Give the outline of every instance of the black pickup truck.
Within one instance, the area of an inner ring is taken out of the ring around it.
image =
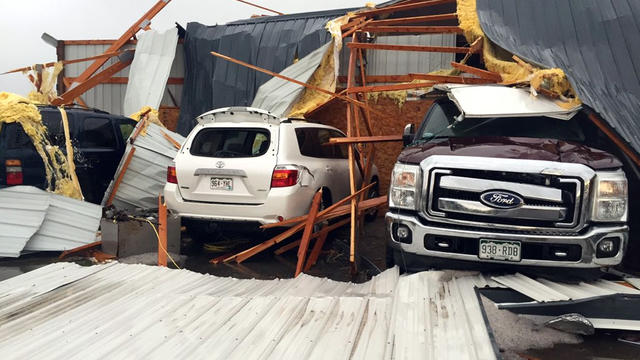
[[[71,142],[74,148],[74,158],[78,178],[86,201],[99,204],[107,187],[113,176],[126,146],[126,140],[136,124],[132,119],[98,110],[73,107],[65,108],[68,117]],[[0,130],[0,188],[15,185],[30,185],[44,189],[48,187],[43,162],[30,139],[23,130],[22,126],[16,123],[3,124]],[[42,119],[48,130],[49,139],[52,145],[57,146],[65,153],[65,137],[61,114],[57,107],[49,106],[39,106]]]

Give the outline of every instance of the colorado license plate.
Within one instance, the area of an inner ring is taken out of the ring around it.
[[[516,262],[521,260],[521,243],[517,241],[502,241],[481,239],[480,242],[479,252],[478,256],[482,259],[501,260],[512,261]]]
[[[211,177],[210,182],[210,188],[213,190],[232,190],[233,188],[233,179],[231,178],[225,178]]]

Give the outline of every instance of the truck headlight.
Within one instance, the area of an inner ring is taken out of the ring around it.
[[[418,202],[420,181],[420,170],[419,166],[414,165],[396,164],[393,169],[390,189],[389,206],[391,207],[415,210]]]
[[[623,222],[627,220],[628,208],[628,187],[627,180],[623,172],[621,170],[612,172],[596,172],[594,191],[594,199],[592,213],[592,221],[615,222]]]

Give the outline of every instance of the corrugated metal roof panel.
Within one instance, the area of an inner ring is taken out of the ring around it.
[[[173,159],[177,153],[177,149],[162,134],[166,134],[179,143],[183,143],[185,138],[155,124],[149,123],[145,134],[141,133],[135,140],[134,144],[128,144],[113,179],[118,178],[125,161],[134,146],[135,152],[114,197],[113,204],[117,209],[144,208],[157,208],[157,197],[162,193],[166,178],[167,167],[173,164]],[[102,203],[104,206],[113,189],[113,180],[104,196]],[[136,129],[143,124],[139,123]]]
[[[46,193],[21,191],[20,187],[8,187],[0,190],[0,257],[18,257],[28,241],[35,234],[42,224],[49,205],[49,198]]]
[[[488,38],[503,48],[523,58],[548,67],[557,67],[564,70],[581,100],[603,116],[604,120],[622,136],[636,151],[640,152],[640,123],[636,112],[640,105],[640,47],[637,42],[640,37],[640,2],[627,0],[611,1],[562,0],[522,1],[500,0],[477,0],[477,12],[480,23]]]
[[[492,359],[495,355],[474,289],[476,279],[472,277],[451,279],[442,278],[442,272],[428,272],[399,277],[397,268],[387,271],[364,284],[341,283],[304,275],[294,279],[244,280],[203,275],[184,270],[115,263],[85,268],[72,264],[54,264],[0,283],[0,294],[9,289],[20,297],[0,298],[0,349],[5,358],[45,358],[68,357],[72,348],[74,357],[228,359],[375,358]]]
[[[582,282],[575,284],[557,282],[545,279],[534,279],[518,273],[513,275],[497,276],[493,277],[494,280],[539,302],[563,301],[584,299],[607,295],[618,294],[636,294],[640,295],[640,291],[606,280],[600,280],[589,282]]]
[[[426,73],[438,70],[451,68],[450,63],[455,60],[455,54],[449,53],[425,52],[397,51],[373,51],[368,53],[367,75],[400,75],[412,73]],[[406,35],[378,36],[375,43],[395,45],[434,46],[455,46],[456,42],[456,38],[455,34],[428,34],[424,35]]]
[[[635,288],[640,289],[640,278],[625,278],[626,281],[635,287]]]
[[[283,117],[287,115],[292,106],[299,98],[305,87],[286,80],[274,77],[260,86],[252,103],[251,107],[262,109],[270,112],[279,117]],[[307,83],[320,64],[329,47],[333,46],[333,42],[329,42],[314,51],[302,59],[283,70],[280,74],[304,83]]]

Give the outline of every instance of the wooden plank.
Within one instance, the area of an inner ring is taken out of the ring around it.
[[[305,224],[304,230],[298,250],[298,259],[296,268],[295,277],[296,277],[301,273],[303,269],[307,251],[310,240],[310,236],[313,231],[313,227],[317,216],[320,203],[322,200],[322,188],[313,197],[311,206],[306,223]]]
[[[364,26],[368,25],[369,23],[373,21],[373,20],[370,19],[353,27],[342,34],[342,38],[345,38],[351,35],[355,32],[359,30]]]
[[[351,49],[358,48],[362,49],[377,50],[409,51],[420,52],[431,52],[454,53],[468,53],[470,48],[466,47],[435,46],[402,45],[383,44],[375,43],[348,43],[347,46]]]
[[[80,96],[99,83],[109,78],[129,65],[133,59],[132,56],[130,60],[117,62],[101,72],[92,77],[86,81],[84,81],[75,87],[69,90],[56,99],[52,101],[52,105],[57,106],[71,103],[76,98]]]
[[[363,22],[364,22],[365,19],[363,18],[354,18],[345,24],[341,26],[341,31],[345,32],[344,31],[358,25],[359,24]]]
[[[81,97],[78,97],[74,99],[79,105],[86,107],[88,107],[87,105]],[[68,80],[68,78],[63,78],[63,83],[65,84],[65,88],[67,88],[68,89],[71,85],[71,81]]]
[[[305,265],[304,272],[308,272],[312,266],[316,263],[321,251],[324,244],[328,235],[329,234],[325,232],[317,238],[308,260],[306,264]],[[348,221],[344,220],[343,222],[345,223]]]
[[[71,254],[80,252],[86,250],[92,249],[96,247],[101,246],[102,242],[101,241],[97,241],[68,250],[64,251],[59,255],[59,259],[62,259]]]
[[[374,86],[354,87],[346,90],[350,93],[358,93],[377,92],[392,91],[414,89],[421,88],[425,88],[433,86],[436,82],[425,82],[421,83],[410,83],[406,84],[386,85]]]
[[[102,82],[104,84],[128,84],[129,78],[127,77],[112,77]],[[167,82],[167,85],[183,85],[184,83],[184,78],[182,78],[170,77]],[[73,82],[78,78],[69,77],[71,78],[66,78]]]
[[[292,249],[300,245],[301,240],[299,239],[292,242],[281,247],[275,251],[274,250],[274,254],[279,255],[283,254],[283,253]]]
[[[159,0],[156,4],[139,19],[118,39],[105,51],[105,53],[114,52],[120,49],[125,44],[143,27],[142,25],[148,24],[154,16],[162,10],[171,0]],[[102,58],[97,60],[93,63],[78,77],[77,82],[82,83],[94,74],[100,67],[106,63],[107,59]]]
[[[212,51],[211,54],[226,60],[270,75],[276,77],[289,81],[304,87],[330,95],[332,98],[336,97],[353,104],[363,107],[367,107],[365,104],[359,101],[343,95],[337,94],[328,90],[312,85],[298,81],[298,80],[264,69],[254,65],[249,64],[240,60],[235,59],[225,55]],[[381,115],[382,115],[379,111],[370,110]]]
[[[458,34],[462,34],[462,29],[457,26],[421,26],[417,25],[411,26],[398,26],[380,25],[376,26],[369,24],[362,28],[362,31],[373,33],[404,33],[437,34],[453,33]]]
[[[77,59],[67,60],[62,61],[63,65],[65,65],[77,63],[84,62],[97,59],[107,58],[107,59],[124,53],[124,51],[117,52],[111,52],[98,55],[90,57]],[[33,66],[25,67],[8,71],[0,74],[1,75],[12,73],[27,71],[31,70]],[[49,67],[54,66],[57,62],[51,62],[43,64],[36,64],[45,67]],[[66,78],[72,81],[76,78]]]
[[[355,240],[357,224],[356,221],[357,201],[356,197],[353,197],[350,204],[351,214],[350,241],[350,253],[349,258],[351,265],[351,270],[354,274],[357,270],[355,262]],[[355,179],[355,167],[354,150],[352,146],[348,146],[348,153],[349,177],[350,192],[352,196],[356,192]],[[351,88],[353,84],[356,58],[353,49],[356,47],[349,47],[351,48],[348,67],[347,89]],[[347,120],[347,136],[349,137],[353,136],[352,113],[352,106],[347,106],[347,112],[346,116]],[[347,45],[359,45],[357,41],[357,37],[352,37],[352,41]],[[348,92],[346,96],[351,96]]]
[[[254,7],[274,13],[278,15],[284,15],[284,13],[280,12],[252,3],[248,1],[242,0],[236,0],[236,1],[247,4]]]
[[[351,144],[364,143],[383,142],[402,141],[402,135],[384,135],[382,136],[374,136],[352,137],[330,138],[328,143],[322,145],[331,144]]]
[[[450,13],[448,14],[427,15],[423,16],[410,17],[391,19],[381,20],[377,20],[370,23],[371,26],[394,25],[401,24],[410,24],[430,22],[434,21],[453,20],[457,20],[457,13]]]
[[[413,73],[409,75],[415,80],[424,80],[437,82],[442,83],[470,84],[480,84],[495,83],[495,81],[486,79],[458,76],[441,75],[429,74],[417,74]]]
[[[395,83],[408,82],[413,81],[409,75],[366,75],[366,83]],[[337,80],[341,83],[346,83],[347,77],[345,76],[339,76]],[[362,77],[360,76],[355,78],[356,82],[362,83]]]
[[[423,1],[406,4],[383,7],[383,8],[362,11],[355,14],[355,16],[359,17],[368,16],[375,16],[385,14],[390,14],[398,12],[411,10],[416,9],[421,9],[439,5],[451,3],[455,3],[455,0],[430,0],[428,1]]]
[[[451,66],[461,71],[472,74],[484,79],[492,80],[496,82],[501,82],[503,77],[498,73],[485,70],[474,67],[456,62],[451,62]]]
[[[344,198],[333,204],[326,209],[320,212],[319,217],[320,220],[324,220],[321,216],[333,211],[333,210],[346,203],[350,201],[352,198],[369,189],[373,185],[369,185],[360,190],[355,194],[350,195]],[[287,226],[300,223],[306,221],[308,215],[304,215],[285,220],[277,223],[265,224],[261,226],[262,229],[266,229],[271,228]]]
[[[122,168],[114,184],[111,192],[104,206],[110,206],[112,203],[120,184],[121,183],[131,161],[135,152],[135,147],[131,147],[131,151],[128,153]]]
[[[158,255],[157,264],[158,266],[167,267],[167,208],[162,195],[158,197],[158,248]]]
[[[162,133],[163,137],[171,143],[176,149],[180,149],[181,148],[181,144],[166,133],[163,130]]]

